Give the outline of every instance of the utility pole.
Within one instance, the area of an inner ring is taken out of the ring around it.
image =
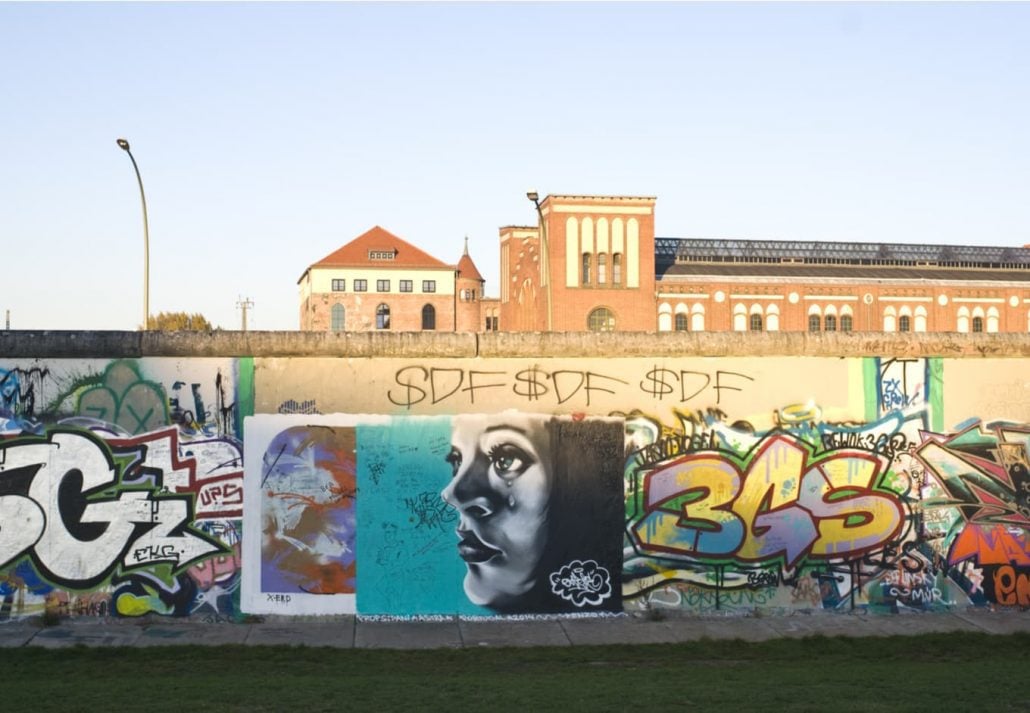
[[[254,307],[254,303],[248,298],[245,299],[240,297],[237,303],[237,307],[241,309],[242,315],[242,331],[247,332],[247,314],[248,308]]]

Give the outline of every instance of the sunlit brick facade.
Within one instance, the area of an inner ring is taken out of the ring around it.
[[[501,229],[501,330],[520,331],[552,329],[559,331],[607,330],[624,331],[871,331],[894,332],[1030,332],[1030,248],[1002,247],[656,238],[654,234],[654,197],[549,196],[540,203],[540,226],[509,226]],[[548,313],[548,276],[550,280],[550,317]]]
[[[389,329],[405,331],[693,331],[1030,332],[1030,249],[1023,247],[952,246],[903,244],[655,238],[655,197],[551,195],[538,202],[538,224],[500,228],[499,297],[484,298],[485,282],[466,250],[456,265],[446,264],[377,226],[308,268],[299,281],[301,330],[360,331]]]
[[[299,280],[300,326],[301,331],[483,331],[481,314],[484,282],[466,250],[457,266],[447,264],[377,226],[307,268]]]

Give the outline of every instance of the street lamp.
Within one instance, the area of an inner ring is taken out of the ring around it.
[[[138,167],[130,149],[129,142],[123,138],[117,138],[117,145],[127,153],[135,170],[140,190],[143,214],[144,232],[144,311],[143,330],[147,331],[149,323],[149,238],[147,209],[142,181]]]
[[[549,261],[549,248],[547,228],[542,211],[538,192],[529,190],[526,195],[529,200],[534,203],[539,219],[542,248],[541,267],[543,285],[545,289],[546,309],[546,324],[548,332],[552,331],[551,283]]]

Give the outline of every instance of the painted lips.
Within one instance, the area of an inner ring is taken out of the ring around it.
[[[458,529],[457,533],[460,539],[458,546],[459,556],[465,561],[471,563],[483,563],[498,555],[502,554],[501,551],[486,544],[475,535],[472,531]]]

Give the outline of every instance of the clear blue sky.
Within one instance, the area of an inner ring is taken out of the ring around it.
[[[115,138],[127,137],[142,171],[150,218],[151,310],[201,312],[218,326],[239,329],[238,297],[252,299],[251,329],[297,329],[297,280],[308,266],[377,223],[448,262],[459,259],[465,234],[492,296],[498,293],[498,227],[536,222],[524,192],[656,195],[659,236],[1008,245],[1030,244],[1030,4],[461,3],[443,4],[122,4],[0,3],[0,241],[4,252],[0,320],[8,309],[15,329],[135,329],[142,320],[142,218],[135,174]]]

